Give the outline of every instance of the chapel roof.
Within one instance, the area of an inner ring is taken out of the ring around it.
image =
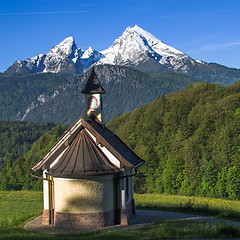
[[[74,162],[79,160],[71,160],[70,154],[68,149],[71,144],[71,151],[76,153],[76,149],[73,144],[78,142],[74,139],[79,139],[80,135],[79,134],[83,129],[90,134],[86,137],[85,132],[83,137],[82,135],[82,139],[85,139],[86,144],[89,145],[97,151],[98,155],[97,159],[102,158],[103,163],[106,159],[97,150],[99,146],[104,147],[114,156],[120,161],[122,167],[131,168],[137,168],[143,164],[144,164],[144,160],[138,157],[120,138],[109,130],[105,125],[99,122],[95,116],[91,115],[91,117],[87,119],[81,118],[74,124],[48,152],[41,160],[31,167],[32,170],[35,171],[39,169],[46,170],[51,170],[51,165],[62,153],[63,155],[59,158],[62,159],[68,152],[68,157],[65,158]],[[89,140],[93,137],[97,140],[93,142]],[[95,175],[94,171],[89,171],[88,175],[90,172]],[[88,152],[88,156],[94,156],[89,153]],[[83,156],[82,154],[78,156]],[[65,155],[64,150],[66,153]]]
[[[59,158],[56,164],[50,167],[48,174],[55,177],[65,177],[77,178],[81,177],[81,178],[94,175],[102,175],[113,174],[120,171],[120,169],[112,164],[107,158],[101,150],[96,145],[91,137],[90,137],[85,128],[82,128],[79,132],[74,139]]]
[[[97,93],[104,94],[105,92],[105,91],[100,82],[95,72],[94,68],[92,68],[92,71],[86,83],[81,92],[85,94],[93,94]]]

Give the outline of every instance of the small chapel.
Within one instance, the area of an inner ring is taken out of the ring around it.
[[[105,92],[93,68],[89,77],[81,92],[85,95],[85,100],[86,104],[84,117],[80,117],[45,155],[39,162],[32,166],[30,170],[33,177],[35,171],[41,169],[43,173],[43,202],[42,225],[48,225],[52,224],[56,227],[68,229],[90,230],[118,224],[127,225],[131,217],[136,214],[134,198],[134,176],[137,170],[145,161],[141,159],[112,132],[105,125],[103,119],[103,110],[102,97]]]

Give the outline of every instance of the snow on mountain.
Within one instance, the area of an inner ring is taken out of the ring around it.
[[[81,58],[84,59],[88,58],[94,54],[92,53],[94,53],[92,48],[90,47],[82,54]]]
[[[100,52],[94,50],[90,47],[84,51],[77,47],[73,37],[69,37],[63,40],[62,42],[50,49],[49,54],[41,54],[30,59],[26,59],[25,61],[16,61],[6,72],[10,74],[15,73],[28,73],[51,72],[56,73],[60,72],[69,73],[81,73],[85,69],[89,67],[93,64],[106,64],[132,66],[137,66],[147,61],[151,60],[167,69],[187,73],[190,66],[195,64],[199,65],[204,63],[199,61],[197,62],[182,52],[172,47],[165,44],[150,33],[135,25],[134,27],[127,27],[121,36],[115,40],[113,44],[107,49]]]
[[[43,63],[45,67],[46,68],[42,71],[45,72],[71,72],[75,70],[74,61],[76,61],[75,57],[76,58],[81,50],[77,48],[73,37],[68,37],[63,41],[59,44],[50,49],[49,53],[47,54]]]
[[[130,65],[137,65],[141,62],[145,61],[149,58],[156,60],[160,64],[172,69],[176,71],[180,69],[184,72],[188,71],[185,64],[189,60],[193,65],[195,61],[182,52],[176,49],[165,44],[150,33],[135,25],[134,27],[128,27],[120,37],[115,40],[112,46],[105,50],[100,52],[104,57],[96,64],[107,64]]]
[[[11,67],[7,69],[6,73],[10,74],[21,73],[34,73],[49,72],[56,73],[60,72],[65,73],[80,73],[86,68],[90,67],[92,64],[100,59],[101,55],[98,51],[94,50],[90,47],[85,51],[78,48],[73,37],[68,37],[57,45],[51,48],[48,54],[41,54],[32,58],[21,61],[19,60],[14,63]]]

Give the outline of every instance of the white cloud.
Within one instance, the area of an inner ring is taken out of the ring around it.
[[[217,51],[225,48],[237,46],[240,46],[240,42],[231,42],[227,43],[218,44],[210,45],[206,45],[201,47],[201,48],[189,50],[188,52],[192,54],[194,54],[204,52]]]
[[[34,15],[49,14],[65,14],[80,13],[85,13],[90,11],[54,11],[52,12],[33,12],[17,13],[0,13],[0,16],[9,16],[24,15]]]

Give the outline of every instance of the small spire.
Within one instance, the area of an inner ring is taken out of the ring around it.
[[[105,91],[101,85],[100,81],[99,81],[94,69],[94,67],[93,66],[92,71],[86,83],[81,92],[85,94],[93,94],[97,93],[104,94],[105,92]]]

